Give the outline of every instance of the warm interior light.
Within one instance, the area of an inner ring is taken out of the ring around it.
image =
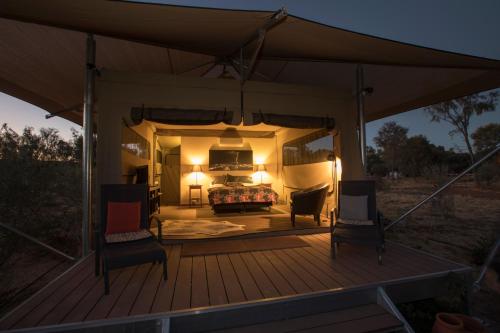
[[[261,156],[256,156],[255,159],[255,164],[259,165],[263,165],[265,161],[265,159]]]
[[[260,184],[264,183],[263,182],[263,176],[264,174],[267,170],[264,164],[258,164],[257,167],[257,172],[260,176]]]
[[[201,166],[199,164],[196,164],[192,165],[192,171],[195,175],[195,184],[198,185],[198,175],[201,171]]]
[[[202,164],[202,159],[199,157],[192,157],[191,159],[191,163],[194,165],[198,165],[198,166]]]

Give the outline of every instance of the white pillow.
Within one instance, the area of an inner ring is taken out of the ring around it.
[[[350,220],[368,220],[368,215],[367,196],[360,196],[340,195],[340,218]]]

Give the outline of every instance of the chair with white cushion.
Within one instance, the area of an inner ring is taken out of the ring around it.
[[[353,243],[370,245],[374,245],[377,251],[379,264],[382,264],[382,253],[385,249],[384,230],[383,224],[381,221],[380,214],[377,210],[376,205],[376,201],[375,182],[368,180],[350,180],[348,181],[340,181],[339,185],[338,206],[331,211],[330,225],[332,253],[334,258],[337,256],[340,243]]]

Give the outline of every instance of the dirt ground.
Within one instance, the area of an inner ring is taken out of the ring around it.
[[[453,185],[435,199],[421,207],[403,222],[389,230],[386,235],[387,239],[393,240],[426,252],[474,267],[476,276],[491,245],[500,234],[500,184],[496,184],[487,188],[478,187],[472,178]],[[399,180],[384,180],[380,182],[377,197],[377,206],[384,216],[390,220],[394,220],[439,187],[437,182],[426,179],[401,179]],[[494,331],[500,331],[500,295],[483,284],[483,289],[473,295],[473,315],[486,320]]]

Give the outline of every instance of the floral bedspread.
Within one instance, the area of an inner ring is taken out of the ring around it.
[[[260,203],[269,202],[276,203],[279,195],[270,187],[261,185],[249,186],[238,185],[236,186],[227,186],[211,188],[208,189],[208,196],[210,205],[238,203]]]

